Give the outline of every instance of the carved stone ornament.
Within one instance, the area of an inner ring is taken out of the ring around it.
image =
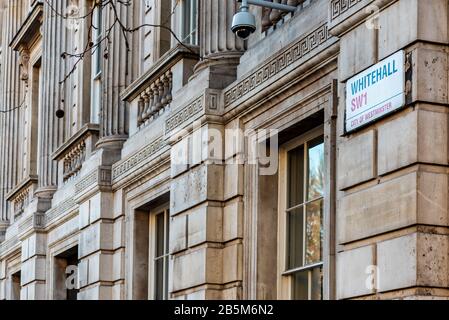
[[[20,77],[22,81],[28,82],[29,76],[29,64],[30,56],[29,51],[25,49],[20,52]]]

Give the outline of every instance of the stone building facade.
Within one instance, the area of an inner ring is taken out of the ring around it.
[[[231,0],[132,0],[130,6],[98,7],[86,19],[66,19],[73,14],[84,15],[94,7],[95,0],[0,0],[0,299],[448,299],[449,293],[448,137],[449,61],[449,4],[447,0],[272,0],[299,7],[293,14],[251,6],[258,28],[247,41],[236,38],[229,27],[239,4]],[[404,107],[348,133],[345,127],[345,111],[348,80],[398,52],[404,52]],[[129,28],[143,27],[123,37],[117,24],[102,42],[116,16]],[[81,52],[88,45],[97,46],[80,60],[64,54]]]

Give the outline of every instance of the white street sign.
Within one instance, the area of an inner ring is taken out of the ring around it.
[[[404,106],[405,104],[405,68],[404,64],[405,56],[404,51],[400,51],[372,67],[348,80],[346,86],[346,114],[345,116],[346,132],[353,131],[386,115]]]

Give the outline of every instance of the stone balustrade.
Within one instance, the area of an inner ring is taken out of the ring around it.
[[[77,175],[81,169],[84,162],[86,158],[86,144],[84,140],[81,140],[78,144],[74,145],[72,149],[67,153],[63,160],[63,180],[66,181]]]
[[[193,73],[194,67],[199,61],[199,49],[197,46],[183,45],[177,45],[165,54],[122,92],[121,98],[129,103],[130,107],[129,128],[129,132],[130,136],[146,127],[164,114],[169,110],[174,95],[186,84]]]
[[[60,185],[72,180],[79,175],[84,162],[88,159],[96,148],[96,144],[99,138],[99,126],[95,124],[87,124],[78,132],[62,145],[53,155],[54,160],[58,161],[58,171],[60,179],[58,183]]]
[[[269,8],[264,8],[263,11],[262,21],[262,25],[263,31],[267,31],[271,27],[275,25],[284,18],[287,13],[280,10],[273,9]],[[314,0],[268,0],[266,1],[273,2],[293,6],[306,6]]]
[[[27,207],[30,203],[33,198],[35,191],[37,187],[37,176],[30,176],[19,184],[12,190],[7,194],[7,200],[11,205],[10,207],[12,211],[10,215],[14,218],[13,222],[14,221],[18,220],[22,215]]]
[[[156,77],[140,95],[138,102],[138,126],[139,128],[147,125],[167,110],[172,100],[173,76],[172,71],[169,70]]]

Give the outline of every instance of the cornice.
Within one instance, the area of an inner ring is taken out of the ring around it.
[[[43,12],[43,2],[35,2],[32,9],[23,23],[11,41],[10,46],[13,50],[19,51],[23,48],[30,48],[34,42],[40,35],[40,30],[42,22]]]

